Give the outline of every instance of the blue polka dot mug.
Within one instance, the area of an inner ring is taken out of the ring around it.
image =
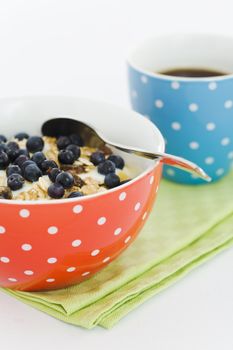
[[[186,35],[170,35],[147,40],[131,52],[128,59],[128,72],[131,101],[133,109],[153,121],[159,128],[163,134],[167,143],[166,152],[189,159],[200,166],[216,181],[225,175],[230,169],[233,158],[233,38],[211,35]],[[191,68],[204,68],[224,72],[222,76],[194,78],[169,76],[159,73],[169,69],[186,67]],[[169,179],[180,183],[195,184],[204,183],[201,179],[180,170],[164,166],[164,176]]]

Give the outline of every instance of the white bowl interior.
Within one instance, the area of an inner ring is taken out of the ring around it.
[[[146,40],[130,52],[128,59],[129,64],[139,70],[153,73],[158,73],[168,69],[188,67],[198,67],[218,70],[224,73],[233,73],[233,38],[221,35],[207,34],[174,34],[168,35],[160,36]]]
[[[162,136],[158,129],[148,120],[135,112],[128,110],[106,103],[73,97],[20,97],[18,98],[6,98],[0,99],[0,113],[1,117],[0,126],[0,134],[4,134],[8,137],[12,137],[16,133],[22,131],[28,132],[31,135],[37,135],[41,133],[42,123],[50,118],[68,116],[79,120],[88,122],[97,128],[110,140],[123,144],[152,151],[164,151],[164,141]],[[139,172],[144,171],[151,166],[154,162],[139,157],[123,154],[129,166],[139,170]]]

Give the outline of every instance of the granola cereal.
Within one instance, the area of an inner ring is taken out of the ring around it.
[[[131,179],[130,173],[122,157],[112,154],[112,150],[109,147],[105,146],[100,149],[93,148],[83,144],[80,135],[60,136],[58,138],[45,136],[30,136],[25,133],[19,133],[14,137],[7,141],[3,135],[0,135],[0,199],[35,200],[67,198],[71,198],[89,195],[106,191],[111,188],[118,186]]]

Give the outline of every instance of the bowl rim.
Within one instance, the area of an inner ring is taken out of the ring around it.
[[[220,39],[224,39],[229,40],[233,42],[233,36],[225,34],[217,33],[210,33],[206,32],[194,33],[192,32],[183,34],[185,33],[177,32],[179,33],[169,33],[151,36],[143,39],[129,49],[126,56],[126,61],[127,65],[137,71],[143,75],[145,75],[162,80],[167,81],[172,81],[170,82],[177,81],[186,82],[186,83],[190,82],[194,83],[215,82],[231,79],[233,78],[233,73],[225,74],[220,76],[204,77],[200,78],[194,77],[183,77],[167,75],[155,72],[145,69],[135,62],[134,58],[136,51],[140,50],[145,43],[153,43],[151,42],[159,40],[173,37],[174,38],[187,37],[191,37],[190,38],[194,36],[198,38],[209,37]]]
[[[0,204],[15,205],[25,206],[32,205],[46,205],[70,203],[77,203],[87,201],[101,196],[101,197],[109,195],[120,190],[123,190],[134,183],[138,181],[144,177],[156,168],[157,168],[160,163],[160,160],[155,160],[154,163],[149,166],[142,172],[134,178],[128,182],[124,184],[114,188],[110,189],[105,192],[101,192],[81,197],[73,198],[54,199],[28,200],[18,200],[0,199]],[[90,103],[95,102],[101,103],[108,106],[113,108],[117,108],[125,112],[133,113],[136,118],[143,118],[144,122],[150,125],[153,130],[155,135],[159,138],[159,144],[163,153],[165,149],[165,141],[161,132],[155,124],[145,117],[139,113],[135,111],[128,108],[123,107],[116,104],[100,100],[72,95],[23,95],[21,96],[8,96],[0,98],[0,103],[2,100],[27,99],[55,98],[75,98],[80,100],[84,100]]]

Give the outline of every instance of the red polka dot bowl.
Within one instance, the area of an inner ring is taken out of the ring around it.
[[[132,181],[104,193],[70,199],[35,201],[0,200],[0,285],[4,287],[28,291],[48,290],[62,288],[83,281],[102,269],[126,249],[136,237],[143,226],[155,200],[161,175],[162,167],[159,161],[151,161],[129,155],[123,155],[128,166],[137,169],[137,175]],[[164,143],[163,138],[159,131],[152,123],[133,111],[128,111],[112,105],[73,97],[31,97],[27,98],[10,98],[0,99],[1,133],[10,136],[22,130],[31,134],[40,134],[42,123],[51,117],[58,116],[68,116],[91,123],[113,141],[154,151],[164,151]]]

